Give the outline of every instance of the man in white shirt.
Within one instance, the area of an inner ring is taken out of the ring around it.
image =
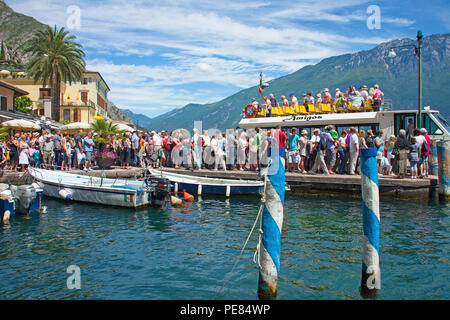
[[[365,85],[361,88],[360,93],[361,97],[365,100],[363,101],[367,101],[369,95],[367,90],[367,88],[368,90],[367,85]]]
[[[299,106],[298,105],[298,100],[294,95],[293,93],[290,94],[291,104],[290,103],[291,107]]]
[[[191,138],[191,142],[193,161],[193,168],[195,165],[196,169],[200,170],[201,168],[201,144],[202,138],[199,133],[198,129],[194,128],[193,131],[193,137]]]
[[[351,130],[352,134],[350,140],[350,144],[349,148],[350,150],[350,168],[349,166],[350,175],[355,175],[356,166],[358,157],[359,149],[358,129],[356,127],[352,127]]]

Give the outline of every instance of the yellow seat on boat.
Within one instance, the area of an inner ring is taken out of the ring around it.
[[[318,103],[317,103],[314,105],[315,109],[315,113],[318,114],[323,113],[322,108],[321,110],[321,105]]]
[[[311,104],[308,104],[308,113],[315,113],[315,106]]]
[[[329,104],[321,104],[322,112],[326,113],[330,113],[331,111],[331,105]]]
[[[371,104],[370,100],[368,100],[364,102],[364,109],[367,111],[373,111],[373,108]]]
[[[299,106],[299,112],[297,113],[302,114],[308,114],[308,113],[305,106],[304,105],[300,105],[302,106]]]
[[[261,117],[266,117],[266,110],[265,109],[261,109],[261,110],[262,111],[258,112],[258,116]]]
[[[294,106],[290,106],[285,108],[288,110],[288,114],[291,115],[296,115],[297,113]]]
[[[284,113],[282,107],[275,107],[274,109],[276,110],[276,114],[277,116],[281,116],[285,114]]]
[[[351,101],[348,101],[348,102],[347,106],[349,111],[359,111],[359,110],[358,108],[354,108]]]

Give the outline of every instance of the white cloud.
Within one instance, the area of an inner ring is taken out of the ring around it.
[[[310,21],[326,21],[339,24],[364,20],[365,6],[368,0],[344,0],[339,2],[330,0],[294,2],[290,1],[239,1],[173,0],[169,2],[160,0],[145,1],[141,0],[130,1],[122,0],[93,1],[83,0],[74,1],[48,0],[43,4],[33,0],[9,1],[16,11],[31,15],[41,21],[51,25],[66,25],[66,7],[75,4],[81,8],[81,30],[73,30],[88,53],[88,68],[101,72],[111,88],[110,99],[119,106],[160,106],[157,110],[179,107],[191,102],[204,103],[216,101],[233,93],[229,91],[255,85],[260,70],[264,72],[268,79],[295,71],[308,64],[316,62],[323,58],[356,50],[358,46],[380,43],[389,39],[380,37],[348,36],[334,31],[331,25],[319,29],[308,27]],[[196,83],[209,83],[215,85],[215,89],[202,90]],[[405,24],[409,22],[398,17],[389,23]],[[345,8],[357,8],[349,13],[340,13]],[[182,85],[191,88],[189,92],[181,90]]]

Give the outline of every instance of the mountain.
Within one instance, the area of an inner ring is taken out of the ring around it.
[[[129,116],[122,110],[113,104],[109,104],[108,107],[108,117],[113,120],[118,120],[135,123],[135,122],[131,120]]]
[[[128,109],[120,109],[130,118],[133,123],[142,128],[150,128],[149,124],[151,123],[152,119],[145,115],[141,114],[134,113],[134,112]]]
[[[392,100],[394,109],[417,109],[418,62],[415,56],[413,47],[399,48],[394,49],[398,55],[394,58],[387,58],[391,47],[403,45],[415,45],[417,41],[410,39],[398,39],[381,44],[370,50],[327,58],[314,65],[306,66],[291,74],[269,81],[270,87],[265,90],[264,94],[273,93],[278,100],[281,95],[288,95],[293,92],[298,98],[304,93],[311,91],[315,94],[327,87],[333,93],[335,88],[339,88],[343,91],[347,89],[349,85],[361,86],[365,84],[371,87],[375,84],[379,84],[386,97]],[[206,129],[213,128],[224,129],[236,127],[243,115],[242,110],[245,105],[249,103],[253,96],[259,100],[258,85],[239,92],[218,102],[207,104],[189,104],[182,108],[176,109],[150,121],[148,125],[150,129],[160,130],[164,129],[171,130],[178,128],[192,129],[195,121],[202,120],[202,127]],[[423,106],[431,105],[433,109],[439,109],[445,118],[450,116],[450,106],[445,93],[450,86],[450,34],[435,34],[424,38],[422,47],[423,89]],[[255,83],[259,82],[258,75],[255,75]]]
[[[30,59],[28,55],[23,54],[22,49],[23,44],[29,39],[31,38],[36,31],[45,29],[46,25],[39,22],[33,18],[13,11],[9,6],[5,4],[3,0],[0,0],[0,37],[12,52],[9,54],[17,54],[18,62],[25,63]]]

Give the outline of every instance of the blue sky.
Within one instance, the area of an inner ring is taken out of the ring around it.
[[[29,15],[46,24],[68,27],[73,26],[73,11],[67,10],[71,5],[80,8],[79,28],[71,28],[86,52],[87,69],[101,72],[111,89],[109,99],[120,108],[125,108],[153,117],[190,103],[206,103],[218,101],[243,89],[258,84],[259,72],[263,72],[267,81],[293,72],[308,64],[314,64],[327,57],[369,49],[390,39],[414,38],[418,29],[423,30],[424,35],[450,32],[450,4],[448,0],[404,1],[324,0],[320,1],[254,0],[247,1],[239,0],[216,1],[196,0],[127,0],[5,0],[17,12]],[[370,29],[366,23],[375,12],[367,9],[376,5],[380,14],[380,28]]]

